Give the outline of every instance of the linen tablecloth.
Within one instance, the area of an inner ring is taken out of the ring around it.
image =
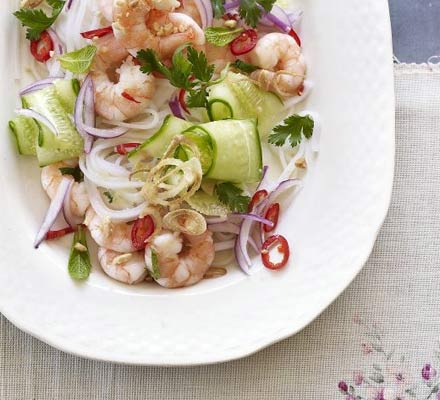
[[[364,269],[342,296],[313,323],[298,334],[245,359],[218,365],[187,368],[132,367],[92,361],[64,354],[19,331],[4,318],[0,316],[0,399],[7,399],[204,399],[290,399],[312,400],[317,399],[369,399],[380,400],[436,398],[440,368],[438,336],[440,329],[440,69],[434,66],[395,65],[396,112],[396,173],[391,207],[372,254]]]

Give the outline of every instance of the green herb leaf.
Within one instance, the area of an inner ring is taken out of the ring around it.
[[[78,182],[82,182],[84,179],[84,175],[79,167],[79,166],[74,168],[72,167],[63,167],[59,168],[60,171],[62,175],[71,175],[77,183]]]
[[[215,18],[220,19],[225,13],[224,3],[223,0],[211,0],[212,5],[214,13]]]
[[[259,22],[262,16],[262,11],[260,7],[262,7],[266,12],[270,12],[276,0],[261,0],[257,2],[257,0],[240,0],[240,4],[239,11],[240,17],[244,19],[247,25],[249,25],[255,28]]]
[[[40,37],[42,32],[48,29],[55,21],[61,12],[64,6],[65,2],[64,0],[47,0],[47,2],[52,8],[52,15],[50,16],[46,15],[43,10],[39,9],[27,9],[23,8],[17,11],[13,15],[18,19],[19,19],[23,26],[27,26],[26,38],[30,40],[38,40]]]
[[[113,194],[109,191],[106,191],[102,193],[104,194],[102,195],[106,196],[107,199],[110,204],[112,204],[114,200],[114,198]]]
[[[235,212],[246,212],[251,199],[247,196],[245,196],[240,188],[229,182],[225,182],[217,185],[215,189],[215,192],[219,200],[225,205]]]
[[[85,230],[82,225],[78,225],[77,230],[74,236],[71,250],[68,265],[68,271],[71,277],[76,280],[83,280],[87,279],[89,275],[91,270],[91,266],[89,253],[87,245]]]
[[[237,69],[241,71],[249,74],[261,68],[245,62],[241,60],[237,59],[234,63],[231,64],[232,67]]]
[[[151,277],[155,280],[160,278],[160,272],[158,264],[158,257],[156,252],[152,247],[151,250],[151,255],[152,267],[152,271],[149,271]]]
[[[214,72],[215,66],[213,65],[209,65],[206,56],[204,52],[199,52],[192,47],[188,47],[187,52],[188,50],[188,60],[192,65],[192,74],[194,78],[199,80],[202,82],[209,82],[212,78]]]
[[[61,67],[74,73],[79,74],[88,72],[92,64],[97,51],[97,47],[93,45],[88,45],[80,49],[63,55],[58,58],[59,62],[60,60]]]
[[[302,140],[302,133],[308,139],[312,136],[314,128],[314,121],[310,115],[302,116],[295,114],[285,119],[282,124],[278,125],[274,128],[273,127],[273,132],[269,135],[268,142],[276,146],[283,146],[288,138],[291,145],[293,147],[297,146]]]
[[[205,107],[207,100],[207,88],[210,84],[214,71],[214,66],[208,64],[206,56],[203,52],[199,52],[190,46],[185,45],[176,51],[172,59],[172,65],[169,67],[165,66],[159,59],[156,53],[150,49],[138,51],[137,57],[140,62],[142,72],[146,73],[159,72],[167,78],[173,86],[186,90],[189,94],[188,107]]]
[[[237,28],[232,30],[228,28],[224,27],[210,27],[205,30],[205,36],[207,41],[215,46],[222,47],[232,42],[236,38],[243,32],[243,28]]]
[[[276,0],[259,0],[258,3],[263,7],[266,12],[271,12],[272,9],[274,4],[275,4]]]

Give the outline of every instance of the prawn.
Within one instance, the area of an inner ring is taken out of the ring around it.
[[[113,0],[98,0],[98,6],[99,10],[106,21],[112,21],[113,19]]]
[[[205,36],[203,31],[194,19],[187,15],[181,13],[171,12],[181,4],[175,0],[115,0],[113,10],[113,30],[122,47],[128,49],[131,54],[136,54],[139,49],[146,48],[150,48],[157,52],[161,58],[169,58],[180,45],[190,42],[197,46],[205,44]]]
[[[203,234],[195,236],[196,235],[181,234],[176,232],[164,231],[153,239],[150,246],[147,247],[145,253],[145,262],[149,271],[159,285],[169,288],[175,288],[189,286],[194,284],[202,280],[205,274],[210,267],[214,259],[215,253],[212,234],[208,229]],[[157,257],[157,263],[153,261],[154,253]]]
[[[180,7],[176,9],[176,13],[181,13],[187,15],[193,19],[195,21],[196,21],[199,26],[202,26],[202,21],[199,9],[196,5],[195,1],[193,0],[181,0],[180,3]]]
[[[267,34],[259,39],[254,49],[245,56],[249,62],[261,68],[251,74],[251,78],[257,81],[266,90],[275,92],[283,97],[290,97],[298,94],[298,90],[302,87],[306,73],[306,65],[302,54],[301,49],[293,38],[287,34],[274,32]]]
[[[142,73],[139,66],[134,64],[133,59],[130,55],[116,71],[117,79],[116,83],[111,80],[109,69],[96,69],[91,73],[95,88],[95,105],[97,113],[106,119],[121,121],[132,118],[142,113],[151,101],[155,91],[155,83],[152,75]]]
[[[87,211],[84,223],[88,228],[93,239],[101,247],[121,253],[133,253],[135,250],[131,238],[131,232],[132,226],[126,223],[114,223],[109,219],[100,217],[91,206]]]
[[[70,175],[62,175],[60,168],[70,167],[71,169],[72,166],[64,162],[57,162],[59,163],[52,164],[42,168],[41,175],[41,181],[43,189],[44,189],[51,200],[55,197],[58,187],[63,177],[67,177],[73,181],[73,177]],[[84,182],[74,182],[70,192],[70,204],[72,215],[83,218],[90,203]]]
[[[101,247],[98,250],[98,258],[103,271],[112,278],[118,281],[129,285],[138,283],[144,280],[148,274],[144,260],[144,256],[142,252],[125,253],[125,254],[120,253]]]

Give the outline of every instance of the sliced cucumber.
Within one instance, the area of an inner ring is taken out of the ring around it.
[[[260,139],[255,118],[248,120],[226,120],[207,123],[199,126],[208,132],[212,140],[214,152],[213,162],[209,171],[207,172],[206,177],[212,179],[228,181],[238,183],[250,183],[260,181],[262,170],[262,153]]]
[[[173,137],[181,133],[192,126],[193,124],[189,122],[171,115],[168,115],[165,119],[161,127],[153,136],[148,139],[139,147],[129,153],[128,157],[132,163],[136,164],[138,162],[146,158],[161,158],[169,145]]]
[[[25,155],[36,155],[36,150],[39,133],[39,127],[33,119],[22,116],[18,116],[18,117],[10,121],[9,124],[10,129],[16,141],[18,150],[20,154]]]
[[[185,201],[193,208],[193,209],[205,215],[210,216],[224,216],[230,213],[230,209],[218,200],[217,197],[208,194],[200,190]]]
[[[181,133],[186,137],[190,139],[197,147],[200,153],[200,160],[202,168],[203,174],[206,174],[210,169],[212,165],[214,156],[214,152],[212,140],[208,132],[200,126],[194,126]],[[184,160],[189,159],[193,155],[191,149],[187,146],[183,144],[180,147],[185,154],[184,158],[178,157]]]
[[[59,100],[61,104],[67,113],[72,114],[74,113],[74,109],[77,96],[80,88],[80,82],[76,79],[69,80],[65,79],[61,79],[54,82],[54,86]]]
[[[83,148],[83,141],[76,130],[69,116],[63,107],[59,99],[54,85],[53,85],[26,95],[22,99],[23,105],[36,111],[48,118],[58,131],[59,135],[57,136],[45,126],[37,122],[40,129],[38,143],[36,151],[40,166],[43,166],[64,160],[78,157],[82,154]]]
[[[225,79],[221,82],[211,87],[208,102],[208,115],[212,121],[232,118],[237,119],[257,118],[258,122],[258,127],[261,135],[266,136],[280,119],[282,110],[283,102],[276,94],[262,90],[258,87],[248,78],[245,75],[229,72]]]

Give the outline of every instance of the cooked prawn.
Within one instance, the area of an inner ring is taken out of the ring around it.
[[[200,12],[194,0],[181,0],[180,3],[180,7],[175,10],[177,13],[181,13],[187,15],[197,22],[197,23],[200,27],[202,24]]]
[[[111,22],[113,19],[113,0],[98,0],[98,6],[99,10],[104,18],[108,21]]]
[[[60,168],[72,166],[64,162],[59,162],[42,168],[41,175],[41,182],[43,188],[51,199],[55,197],[58,187],[63,177],[69,177],[73,182],[73,177],[68,175],[63,175],[60,170]],[[70,205],[72,214],[78,217],[83,218],[90,203],[90,201],[85,186],[84,182],[74,182],[71,189],[70,196]]]
[[[95,87],[95,105],[97,113],[109,120],[113,120],[122,121],[137,116],[143,112],[150,102],[154,94],[155,88],[153,76],[142,73],[139,66],[134,64],[133,59],[130,55],[116,71],[118,78],[118,82],[114,83],[110,78],[109,70],[96,69],[92,72],[92,76]]]
[[[213,262],[215,254],[214,246],[211,232],[207,230],[201,235],[196,236],[165,231],[155,237],[145,251],[145,262],[149,270],[154,275],[158,272],[159,277],[155,277],[156,282],[165,287],[170,288],[175,288],[193,285],[203,279],[205,274]],[[157,256],[157,265],[153,265],[152,254],[152,248]],[[154,271],[157,267],[158,271]]]
[[[109,276],[117,281],[131,285],[144,281],[148,274],[144,260],[144,256],[142,252],[127,253],[123,254],[100,247],[98,251],[98,258],[103,271]]]
[[[251,74],[251,78],[256,79],[265,90],[277,92],[280,96],[289,97],[296,95],[303,84],[306,73],[306,65],[302,54],[301,49],[293,38],[287,34],[274,32],[266,35],[259,39],[254,49],[246,55],[249,62],[261,68]]]
[[[121,253],[131,253],[135,251],[131,238],[131,225],[124,223],[115,223],[106,218],[101,217],[90,207],[87,211],[84,223],[88,228],[92,237],[97,244],[101,247]]]
[[[94,39],[94,43],[98,49],[94,61],[93,66],[93,70],[101,71],[105,71],[109,72],[110,69],[114,70],[122,64],[122,63],[129,55],[128,51],[120,45],[120,44],[113,34],[108,34],[98,38]]]
[[[204,33],[196,21],[187,15],[179,13],[170,12],[181,4],[175,0],[134,0],[115,0],[113,11],[113,30],[122,47],[127,48],[133,56],[139,49],[146,48],[150,48],[156,51],[161,58],[169,58],[180,45],[187,43],[191,43],[197,46],[205,44],[205,38]]]
[[[205,48],[205,52],[208,62],[215,65],[215,70],[218,74],[225,68],[228,63],[235,61],[236,57],[232,53],[229,46],[216,46],[207,42],[206,41]]]

